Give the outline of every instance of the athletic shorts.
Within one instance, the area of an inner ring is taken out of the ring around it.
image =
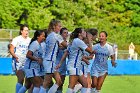
[[[25,75],[28,79],[29,78],[37,76],[41,76],[41,72],[37,69],[24,69]]]
[[[67,68],[68,74],[69,75],[75,75],[79,76],[83,75],[83,73],[81,69],[82,68],[77,68],[69,67]]]
[[[16,62],[16,60],[14,58],[12,61],[12,68],[14,72],[18,70],[23,70],[24,66],[23,62]]]
[[[99,77],[104,75],[108,72],[106,71],[92,71],[91,74],[91,76],[94,76]]]
[[[87,77],[88,73],[90,73],[90,71],[87,65],[82,65],[82,71],[85,77]]]
[[[55,70],[56,65],[54,61],[43,61],[44,71],[44,73],[47,73],[45,74],[50,73],[55,73],[53,72],[57,70]]]

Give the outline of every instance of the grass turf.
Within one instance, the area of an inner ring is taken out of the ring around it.
[[[103,85],[102,89],[102,93],[139,93],[140,87],[140,76],[107,76],[107,77]],[[0,93],[15,93],[15,88],[16,80],[17,82],[16,76],[7,75],[7,76],[4,75],[0,75]],[[68,84],[68,78],[67,76],[64,86],[64,92],[62,93],[66,93],[67,88]]]

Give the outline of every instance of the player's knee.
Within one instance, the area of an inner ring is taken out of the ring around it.
[[[49,87],[50,88],[53,84],[54,83],[50,80],[45,80],[43,83],[44,88]]]
[[[56,81],[56,84],[59,86],[63,85],[62,84],[62,82],[63,81],[60,80]]]
[[[74,89],[75,85],[73,84],[69,84],[68,88]]]

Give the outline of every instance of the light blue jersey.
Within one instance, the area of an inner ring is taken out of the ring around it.
[[[67,66],[67,68],[69,72],[70,75],[75,75],[73,74],[79,75],[81,75],[77,73],[79,72],[80,73],[82,72],[78,70],[81,70],[81,62],[83,54],[83,50],[84,52],[85,50],[88,46],[81,40],[79,38],[75,38],[77,39],[74,39],[72,43],[68,49],[69,55]],[[72,69],[76,71],[71,71],[69,70],[73,70]]]
[[[97,45],[93,46],[93,50],[95,50],[96,51],[95,56],[94,62],[93,62],[91,70],[93,70],[91,72],[97,71],[98,72],[106,71],[107,73],[108,69],[108,66],[107,61],[108,63],[108,58],[112,55],[114,55],[114,52],[112,46],[107,43],[103,46],[99,45],[101,44],[95,44]]]
[[[58,51],[56,59],[56,65],[58,65],[59,64],[61,59],[63,55],[66,50],[67,49],[63,49],[59,48]],[[66,58],[61,65],[61,67],[60,67],[58,72],[62,75],[66,75]]]
[[[33,57],[38,58],[42,58],[43,52],[41,45],[42,44],[39,44],[37,40],[35,41],[34,41],[30,44],[29,49],[31,52],[32,50]],[[40,64],[36,61],[30,60],[32,59],[27,58],[26,62],[25,63],[25,67],[23,68],[28,69],[36,69],[40,70]]]
[[[52,32],[47,36],[46,41],[46,51],[45,55],[43,59],[43,64],[45,73],[54,73],[56,64],[56,58],[58,50],[58,44],[60,44],[64,41],[61,35],[54,33],[56,32]]]
[[[86,57],[90,55],[87,51],[84,51],[83,54],[83,56],[87,56]],[[82,65],[89,66],[83,61],[82,61]]]
[[[41,43],[41,45],[43,53],[42,58],[44,58],[46,53],[46,45],[45,41]],[[40,65],[40,75],[43,76],[45,75],[44,70],[44,66],[42,65]]]
[[[84,75],[87,76],[87,74],[91,71],[89,69],[89,65],[87,64],[83,61],[82,60],[81,67]],[[88,52],[84,51],[84,56],[89,56],[90,54]]]
[[[46,45],[45,41],[41,43],[42,51],[43,49],[43,54],[42,58],[44,58],[46,53]]]
[[[54,33],[56,32],[52,32],[47,36],[46,41],[46,49],[45,60],[50,61],[56,61],[56,56],[58,49],[58,44],[63,42],[64,41],[62,37],[63,36],[59,36],[61,35]]]

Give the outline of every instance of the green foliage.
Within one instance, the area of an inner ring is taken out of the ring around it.
[[[66,27],[71,31],[73,31],[75,27],[92,28],[96,28],[100,31],[105,30],[109,34],[108,41],[117,43],[120,48],[125,48],[123,47],[129,45],[130,42],[134,42],[134,44],[140,44],[138,37],[140,36],[139,34],[140,26],[140,4],[139,0],[1,0],[0,5],[0,28],[2,28],[19,29],[19,25],[24,23],[28,24],[30,29],[43,29],[48,27],[48,24],[52,18],[60,19],[64,27]]]
[[[140,54],[140,45],[135,45],[136,49],[135,50],[138,54]],[[137,57],[139,58],[140,56],[140,55]]]
[[[0,31],[0,38],[6,38],[6,39],[10,38],[10,36],[9,32],[1,30]]]

